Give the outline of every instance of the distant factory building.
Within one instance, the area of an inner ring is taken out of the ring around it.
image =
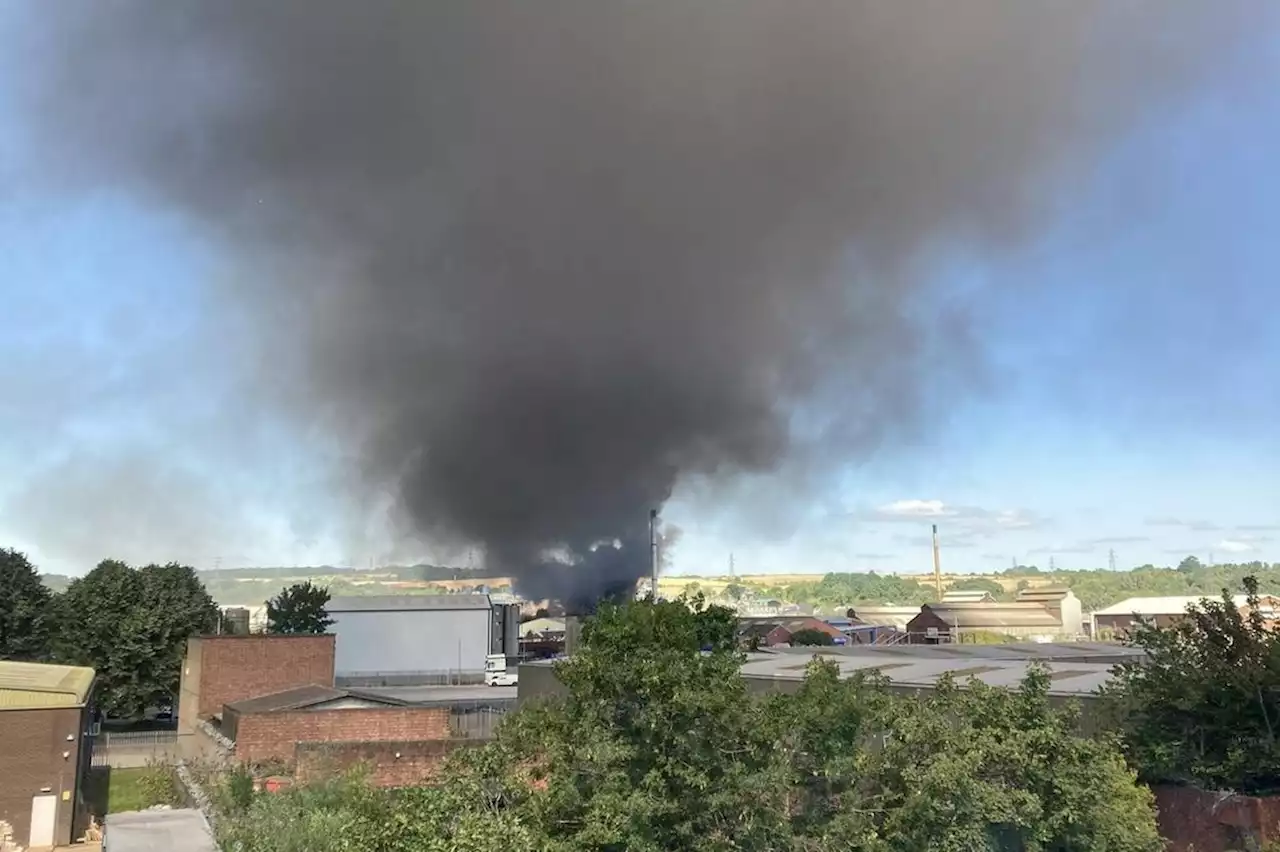
[[[1067,638],[1084,635],[1091,631],[1083,612],[1083,607],[1080,601],[1068,588],[1056,586],[1036,587],[1019,590],[1014,600],[1019,603],[1032,603],[1042,605],[1059,620],[1061,627],[1061,635]]]
[[[1102,633],[1123,634],[1143,619],[1165,628],[1186,617],[1188,607],[1199,603],[1206,598],[1221,602],[1221,596],[1188,596],[1140,597],[1130,598],[1108,607],[1095,611],[1092,615],[1095,631]],[[1259,613],[1269,625],[1275,625],[1280,611],[1280,598],[1272,595],[1259,595]],[[1248,615],[1247,595],[1234,595],[1233,603],[1242,615]]]
[[[483,681],[486,659],[490,654],[518,655],[519,613],[518,604],[494,604],[487,594],[333,597],[326,610],[333,621],[330,631],[337,636],[335,675],[338,686],[401,685],[443,683],[477,683]]]
[[[937,603],[923,605],[920,611],[906,626],[913,643],[963,642],[982,634],[994,634],[1031,639],[1036,639],[1057,637],[1061,632],[1061,621],[1039,603]]]

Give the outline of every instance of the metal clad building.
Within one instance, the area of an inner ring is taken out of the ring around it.
[[[334,623],[329,630],[336,635],[335,678],[339,685],[397,685],[417,683],[461,683],[481,681],[491,642],[492,605],[488,594],[461,594],[457,595],[431,595],[340,597],[330,600],[327,610]]]

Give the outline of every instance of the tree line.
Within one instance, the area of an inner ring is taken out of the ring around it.
[[[188,637],[218,632],[224,628],[221,612],[192,567],[176,563],[131,566],[121,561],[106,559],[83,577],[71,579],[62,591],[51,592],[25,554],[12,549],[0,549],[0,659],[88,666],[97,670],[97,706],[109,715],[124,718],[141,718],[149,708],[175,699]],[[284,589],[268,603],[268,631],[280,633],[323,632],[331,622],[324,610],[329,592],[307,582]]]
[[[1046,571],[1032,565],[1023,565],[990,575],[969,577],[950,583],[948,589],[988,591],[997,600],[1012,601],[1019,589],[1045,585],[1069,586],[1087,611],[1106,607],[1131,597],[1190,596],[1217,596],[1223,588],[1240,588],[1245,577],[1255,577],[1263,593],[1280,593],[1280,563],[1247,562],[1209,565],[1190,555],[1175,567],[1139,566],[1127,571],[1114,571],[1103,569]],[[758,595],[835,610],[859,604],[915,606],[934,601],[937,597],[930,577],[881,574],[874,572],[828,573],[815,582],[756,588]]]

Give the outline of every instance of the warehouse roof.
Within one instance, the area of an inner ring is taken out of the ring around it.
[[[338,689],[317,685],[311,685],[244,700],[228,705],[231,710],[245,714],[300,710],[319,709],[325,705],[342,699],[355,699],[373,704],[392,706],[405,706],[411,703],[391,696],[346,689]]]
[[[327,613],[396,611],[457,610],[488,610],[492,605],[488,594],[469,594],[450,595],[353,596],[332,598],[326,606]]]
[[[1033,660],[1025,657],[1005,659],[961,656],[926,658],[869,652],[859,653],[856,649],[844,654],[824,652],[816,656],[836,663],[843,678],[859,672],[878,672],[896,686],[934,688],[943,676],[949,674],[962,683],[972,678],[992,686],[1015,687],[1024,679]],[[1039,660],[1051,672],[1050,694],[1077,697],[1091,695],[1111,678],[1112,667],[1110,663]],[[742,675],[748,678],[781,680],[802,680],[811,655],[751,653],[742,667]]]
[[[1188,607],[1207,599],[1221,602],[1221,595],[1193,595],[1189,596],[1144,597],[1129,598],[1111,606],[1095,611],[1093,615],[1131,615],[1136,614],[1140,616],[1179,615],[1186,613]],[[1270,595],[1261,595],[1260,603],[1273,608],[1277,605],[1277,597]],[[1237,607],[1247,606],[1247,595],[1242,594],[1231,597]]]
[[[1067,587],[1031,587],[1017,591],[1015,600],[1021,602],[1055,603],[1069,596],[1075,597]]]
[[[913,618],[920,613],[920,607],[880,606],[859,606],[855,604],[852,608],[857,620],[867,625],[904,627]]]
[[[945,622],[957,628],[1014,627],[1060,627],[1060,621],[1040,604],[1025,603],[1003,604],[973,603],[926,604],[922,609],[927,609]]]
[[[0,710],[50,708],[71,708],[85,704],[96,674],[91,668],[8,661],[0,661]]]

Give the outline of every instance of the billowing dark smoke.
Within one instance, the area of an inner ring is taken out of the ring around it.
[[[26,44],[40,83],[27,92],[29,143],[44,181],[69,192],[110,185],[184,212],[251,273],[227,289],[259,318],[264,384],[287,410],[348,440],[370,482],[393,486],[419,534],[484,547],[489,566],[515,574],[528,594],[591,595],[646,573],[646,515],[685,480],[721,482],[794,463],[834,465],[888,435],[914,432],[935,388],[927,370],[966,362],[964,307],[946,306],[928,285],[931,251],[957,245],[974,252],[1003,251],[1029,236],[1064,181],[1086,177],[1095,157],[1145,115],[1192,90],[1226,54],[1238,58],[1274,2],[1135,0],[654,0],[425,3],[421,0],[101,0],[38,7]],[[574,569],[545,564],[549,550],[580,562]]]

